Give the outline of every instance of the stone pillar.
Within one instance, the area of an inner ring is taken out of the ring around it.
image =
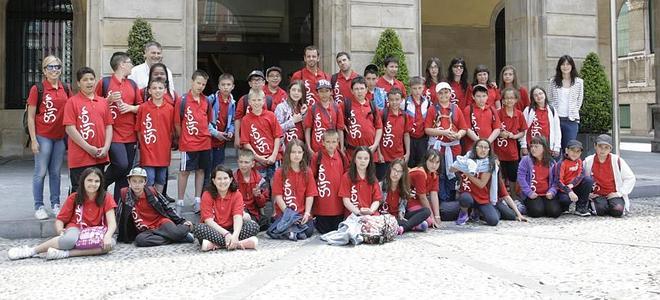
[[[660,37],[660,4],[654,1],[652,9],[653,9],[652,15],[654,28],[650,28],[652,32],[655,43],[654,51],[655,55],[655,65],[654,69],[655,75],[655,91],[656,89],[655,98],[656,104],[652,106],[652,111],[654,122],[654,139],[651,144],[652,148],[652,152],[660,153],[660,93],[656,92],[660,90],[660,80],[658,80],[658,76],[660,76]]]
[[[142,1],[120,0],[105,0],[101,1],[89,1],[88,20],[99,20],[88,23],[87,36],[93,37],[87,40],[87,64],[97,71],[97,76],[111,74],[109,60],[113,52],[127,50],[127,40],[129,32],[135,18],[139,17],[144,19],[151,24],[154,37],[163,47],[164,62],[171,70],[174,76],[175,88],[179,92],[187,90],[189,83],[188,79],[196,67],[197,63],[197,1],[168,1],[146,0]]]
[[[353,69],[361,75],[365,66],[371,62],[381,33],[384,29],[391,28],[397,32],[402,43],[410,76],[414,76],[420,74],[421,39],[420,0],[366,0],[360,1],[344,0],[318,1],[318,38],[315,42],[320,44],[322,68],[328,73],[334,73],[338,71],[334,57],[338,51],[347,51],[352,55]]]
[[[530,87],[536,85],[547,86],[549,77],[554,76],[556,65],[558,58],[565,54],[571,55],[574,59],[579,70],[582,62],[588,53],[598,51],[597,3],[590,0],[505,0],[506,21],[507,64],[512,64],[518,67],[521,83]]]

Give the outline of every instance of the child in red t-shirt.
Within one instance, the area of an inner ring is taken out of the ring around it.
[[[208,79],[208,74],[202,70],[195,70],[191,78],[191,89],[182,99],[175,104],[175,126],[176,132],[179,137],[179,148],[181,155],[181,165],[178,180],[178,199],[176,204],[180,212],[184,205],[184,198],[188,179],[190,172],[194,172],[195,177],[194,182],[194,195],[193,212],[199,212],[200,208],[201,195],[204,181],[204,175],[206,166],[210,164],[211,137],[208,126],[212,118],[210,104],[207,97],[202,94]]]
[[[474,87],[478,85],[482,85],[487,88],[486,105],[493,108],[497,109],[501,108],[500,97],[500,92],[495,82],[490,80],[490,73],[488,69],[485,65],[477,65],[474,71],[473,76],[473,81],[471,89],[468,89],[468,93],[467,100],[468,98],[467,106],[475,104],[476,100],[476,96],[473,91]]]
[[[507,186],[510,194],[515,194],[515,189],[519,159],[518,148],[518,140],[524,137],[525,132],[527,129],[527,125],[521,111],[516,108],[516,104],[521,99],[517,90],[512,88],[505,88],[502,93],[502,107],[498,112],[499,118],[501,122],[501,130],[499,136],[492,144],[495,152],[500,162],[501,172]]]
[[[233,117],[236,109],[234,99],[231,93],[234,88],[234,78],[232,74],[224,73],[218,79],[218,91],[208,97],[209,101],[212,105],[213,114],[209,130],[212,137],[211,162],[207,170],[208,173],[216,166],[224,163],[225,157],[225,151],[226,143],[230,142],[234,137],[234,122]],[[207,181],[210,174],[207,174],[205,181]]]
[[[304,94],[304,86],[302,81],[295,81],[290,84],[288,89],[289,94],[285,101],[277,105],[275,109],[275,115],[283,131],[282,145],[281,149],[285,149],[287,144],[294,139],[304,140],[303,124],[304,116],[306,115],[308,108]]]
[[[311,169],[317,181],[318,195],[314,200],[313,213],[315,217],[315,225],[318,232],[323,234],[337,229],[339,224],[344,220],[344,208],[342,198],[338,195],[342,177],[349,164],[338,148],[339,142],[339,134],[336,130],[330,129],[323,133],[322,141],[325,148],[312,155],[311,164]]]
[[[406,208],[408,204],[415,196],[411,190],[409,175],[407,164],[403,159],[399,158],[392,162],[387,172],[383,185],[383,196],[385,200],[382,203],[380,213],[383,214],[388,213],[396,217],[399,225],[398,232],[399,235],[406,231],[410,231],[414,229],[420,231],[425,231],[429,224],[425,221],[431,214],[429,207],[422,207],[415,210]]]
[[[320,80],[317,84],[317,90],[319,94],[320,100],[309,108],[309,112],[304,116],[305,139],[308,149],[312,154],[322,150],[324,146],[321,140],[326,130],[333,130],[338,132],[339,136],[339,150],[344,152],[344,133],[345,125],[343,112],[341,108],[337,103],[333,102],[330,82],[326,80]],[[345,101],[350,101],[350,98],[346,98]]]
[[[530,154],[522,158],[519,164],[518,175],[517,181],[521,189],[521,195],[527,208],[527,215],[534,218],[546,216],[555,218],[559,217],[562,213],[561,205],[556,198],[557,192],[556,173],[553,171],[555,163],[550,154],[550,150],[544,137],[535,137],[531,139],[529,147]]]
[[[377,180],[375,172],[375,167],[371,151],[366,146],[360,146],[355,149],[348,172],[343,175],[340,186],[339,195],[342,199],[345,209],[345,215],[354,214],[359,215],[377,215],[379,206],[382,199],[382,193]]]
[[[379,159],[376,164],[376,173],[379,181],[383,180],[391,162],[398,158],[402,158],[407,162],[411,153],[410,140],[410,133],[412,126],[412,122],[408,120],[408,116],[401,110],[402,98],[402,91],[397,88],[392,88],[388,94],[388,106],[381,111],[381,116],[383,124],[383,135],[378,149]]]
[[[466,152],[471,149],[474,142],[479,139],[485,139],[492,144],[495,139],[499,136],[501,124],[499,117],[495,109],[487,104],[488,96],[489,98],[487,86],[479,84],[472,88],[474,103],[469,105],[464,109],[463,114],[467,120],[468,124],[468,128],[465,136],[463,140],[463,151]]]
[[[515,108],[522,112],[526,107],[530,105],[530,99],[528,90],[523,86],[519,85],[517,77],[517,72],[514,66],[510,65],[507,65],[502,68],[500,75],[500,84],[499,88],[503,90],[507,88],[513,88],[519,92],[519,101],[515,104]]]
[[[304,144],[301,140],[295,139],[290,142],[287,146],[281,168],[276,171],[272,183],[272,193],[275,206],[276,218],[280,218],[285,210],[292,209],[302,216],[299,225],[307,225],[307,229],[301,232],[298,232],[294,240],[305,239],[312,236],[314,229],[314,224],[311,213],[314,201],[314,197],[319,195],[313,173],[308,165],[309,155]]]
[[[80,175],[80,180],[77,190],[66,199],[62,208],[55,221],[55,231],[57,236],[46,241],[34,247],[25,246],[12,248],[7,251],[7,255],[10,260],[29,258],[41,253],[46,253],[45,258],[49,260],[58,259],[69,257],[96,255],[108,253],[116,244],[112,237],[117,227],[114,208],[117,206],[111,194],[105,192],[103,174],[99,169],[91,167],[85,169]],[[99,248],[87,249],[75,249],[81,232],[85,227],[104,226],[106,230]],[[92,90],[92,85],[87,89]]]
[[[371,153],[376,153],[382,136],[382,121],[374,104],[366,99],[366,80],[362,77],[356,77],[351,84],[354,98],[343,103],[343,108],[347,133],[346,138],[346,147],[348,150],[348,156],[351,156],[353,149],[362,146],[367,146]]]
[[[410,181],[410,186],[413,194],[413,198],[408,203],[407,209],[412,210],[418,210],[422,208],[428,208],[431,213],[425,221],[426,224],[421,224],[421,229],[427,228],[431,226],[435,228],[439,228],[442,220],[440,213],[441,209],[441,202],[439,197],[440,187],[440,182],[438,174],[442,159],[441,153],[434,149],[429,149],[417,167],[410,169],[409,175]]]
[[[238,185],[234,178],[231,170],[222,165],[218,165],[212,170],[211,177],[211,183],[206,187],[202,197],[200,216],[200,224],[194,227],[193,232],[194,237],[200,241],[200,250],[204,252],[221,248],[226,248],[227,250],[242,249],[256,249],[258,242],[256,235],[259,231],[259,226],[255,221],[249,220],[245,221],[243,215],[244,204],[241,193],[238,189]]]
[[[261,224],[270,223],[269,221],[261,222],[264,218],[269,220],[271,217],[264,214],[263,209],[269,200],[268,184],[254,167],[255,165],[253,152],[245,149],[239,149],[237,157],[238,170],[235,171],[235,177],[242,195],[244,204],[244,219],[247,220],[253,219]]]
[[[585,177],[585,172],[581,156],[583,149],[582,142],[575,140],[571,140],[567,143],[567,147],[564,151],[564,157],[555,166],[555,173],[558,177],[557,184],[558,192],[557,196],[562,206],[562,211],[570,210],[574,210],[575,214],[585,217],[590,216],[589,207],[589,195],[592,191],[593,181],[590,177]],[[574,203],[575,207],[571,207]]]
[[[155,187],[158,192],[162,192],[167,179],[167,173],[171,158],[171,154],[170,147],[172,143],[172,134],[174,127],[174,107],[168,102],[164,100],[164,95],[166,91],[166,84],[164,80],[158,78],[150,81],[148,86],[150,99],[138,108],[135,130],[139,133],[138,136],[140,151],[140,165],[147,171],[147,185]]]
[[[407,116],[409,123],[411,123],[410,138],[410,152],[408,162],[408,167],[414,167],[418,165],[424,156],[429,145],[429,138],[425,131],[425,126],[426,118],[430,113],[435,102],[431,102],[431,98],[423,93],[425,87],[423,77],[415,76],[410,79],[410,87],[411,93],[406,99],[402,108]],[[435,93],[435,86],[432,87],[434,97],[437,101],[437,93]]]
[[[256,92],[260,91],[264,93],[263,110],[267,110],[274,111],[276,107],[277,103],[274,103],[274,99],[270,96],[270,107],[267,104],[264,88],[265,78],[263,72],[259,70],[254,70],[247,76],[247,82],[250,87],[248,94],[241,96],[236,103],[236,108],[234,116],[234,124],[235,136],[240,137],[241,135],[241,119],[251,110],[251,106],[249,104],[249,92],[251,91]],[[239,139],[234,139],[234,145],[236,149],[240,149],[242,145]]]

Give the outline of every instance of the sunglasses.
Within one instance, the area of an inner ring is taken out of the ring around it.
[[[58,71],[62,69],[62,66],[60,65],[48,65],[44,68],[47,69],[49,71]]]
[[[464,69],[464,66],[462,65],[455,65],[452,67],[457,68]]]

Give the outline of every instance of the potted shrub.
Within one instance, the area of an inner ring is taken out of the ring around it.
[[[144,45],[148,42],[155,41],[153,35],[151,25],[146,21],[138,17],[134,22],[130,30],[128,38],[128,48],[127,52],[134,66],[144,63]]]
[[[612,128],[612,92],[610,83],[596,53],[591,52],[587,56],[578,75],[584,80],[584,98],[580,112],[580,128],[578,138],[583,144],[585,148],[584,155],[589,155],[595,153],[594,144],[595,139],[599,134],[608,133]]]
[[[405,56],[401,42],[396,32],[392,29],[388,28],[381,33],[375,53],[373,58],[372,63],[378,66],[380,71],[379,72],[382,77],[384,73],[383,63],[386,57],[393,56],[399,59],[398,67],[397,79],[403,82],[404,86],[408,87],[409,77]]]

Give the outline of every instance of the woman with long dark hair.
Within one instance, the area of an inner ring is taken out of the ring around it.
[[[425,89],[423,95],[432,101],[432,103],[438,103],[437,94],[434,89],[438,83],[446,80],[442,72],[443,66],[439,58],[437,57],[432,57],[427,60],[425,70]]]
[[[573,58],[568,55],[563,55],[558,61],[555,74],[549,85],[548,94],[549,102],[555,109],[560,120],[561,136],[561,149],[565,149],[569,141],[577,138],[577,134],[579,129],[580,117],[579,113],[583,102],[584,94],[584,83],[582,79],[578,77],[578,73]]]
[[[425,220],[432,214],[428,207],[423,207],[415,209],[407,209],[409,201],[413,200],[415,196],[412,192],[410,186],[409,172],[406,161],[402,159],[396,159],[391,164],[387,172],[383,185],[383,194],[385,199],[382,203],[381,208],[381,213],[388,213],[396,217],[399,225],[398,234],[402,234],[404,232],[413,230],[424,231],[428,226]]]
[[[455,94],[454,100],[462,111],[467,105],[468,89],[468,75],[465,71],[467,67],[464,58],[453,58],[450,63],[448,68],[448,72],[447,79],[452,89]]]

